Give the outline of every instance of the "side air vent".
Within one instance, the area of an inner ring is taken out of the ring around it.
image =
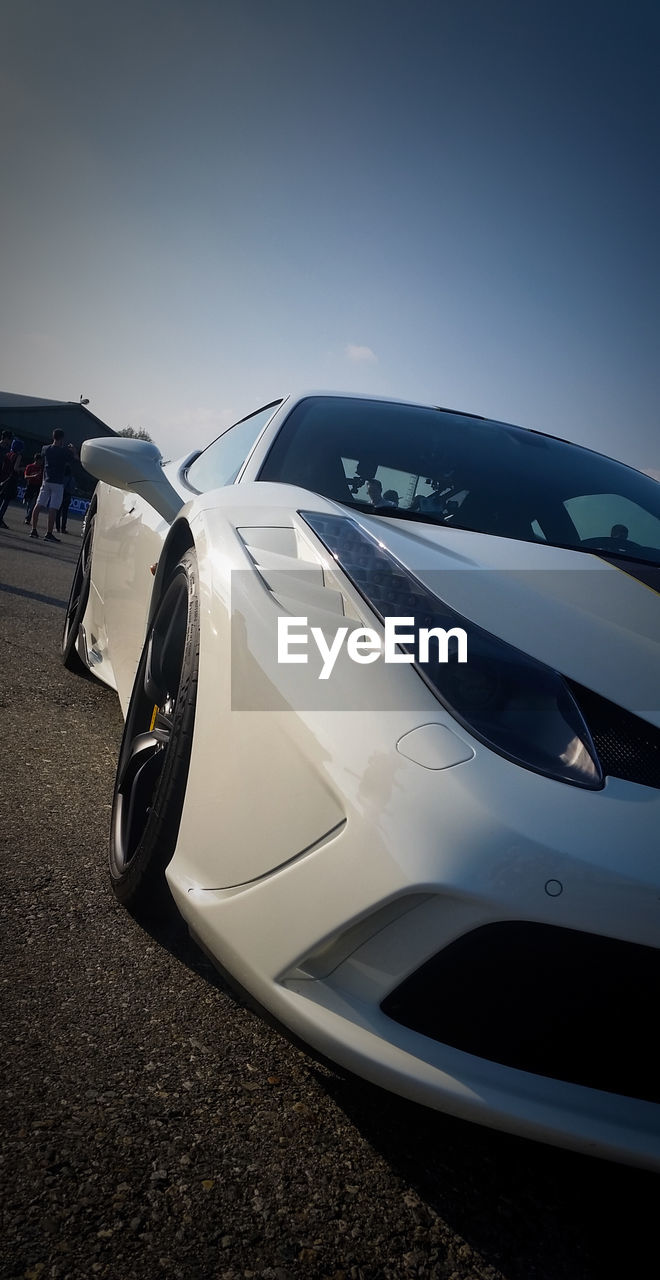
[[[267,528],[241,528],[237,531],[264,584],[282,607],[291,614],[342,615],[346,613],[345,602],[341,592],[335,587],[332,575],[326,571],[306,541],[301,539],[294,528]]]

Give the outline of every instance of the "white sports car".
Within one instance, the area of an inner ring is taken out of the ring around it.
[[[97,480],[67,612],[62,654],[117,690],[125,717],[111,823],[110,868],[115,894],[136,913],[156,911],[171,894],[196,939],[260,1006],[319,1054],[381,1086],[456,1116],[609,1158],[660,1169],[660,1061],[657,1030],[660,985],[660,484],[644,474],[560,439],[436,407],[329,393],[308,393],[272,403],[234,425],[202,452],[165,465],[153,444],[121,438],[88,441],[81,459]]]

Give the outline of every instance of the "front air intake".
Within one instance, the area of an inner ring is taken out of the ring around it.
[[[587,723],[604,775],[660,789],[660,729],[575,682],[567,681]]]
[[[660,1042],[657,1035],[657,1011],[660,1006],[660,950],[587,933],[530,922],[511,922],[486,925],[455,940],[392,991],[382,1003],[383,1012],[399,1023],[434,1040],[489,1060],[530,1073],[660,1103]]]

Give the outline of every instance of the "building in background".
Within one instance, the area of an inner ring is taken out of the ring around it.
[[[24,462],[30,460],[35,452],[51,442],[53,429],[63,428],[67,443],[73,443],[78,458],[83,441],[104,436],[115,436],[115,432],[79,402],[64,402],[9,393],[0,391],[0,430],[7,428],[25,443]],[[90,497],[96,482],[84,469],[78,460],[74,458],[73,466],[77,492],[82,496]]]

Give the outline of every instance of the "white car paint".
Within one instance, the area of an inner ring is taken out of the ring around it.
[[[166,875],[179,910],[203,945],[259,1002],[310,1045],[362,1076],[417,1101],[494,1127],[655,1169],[660,1168],[660,1105],[523,1071],[472,1055],[406,1028],[383,1013],[379,1005],[392,989],[453,940],[491,922],[531,921],[658,949],[660,934],[660,790],[610,777],[601,791],[583,790],[519,767],[480,742],[441,705],[411,667],[356,666],[343,657],[325,687],[311,666],[279,666],[272,642],[277,615],[303,613],[318,624],[381,625],[378,618],[298,513],[306,509],[346,516],[341,505],[297,487],[255,480],[270,443],[294,401],[287,400],[266,426],[236,484],[198,495],[189,490],[182,463],[164,469],[183,502],[174,522],[188,525],[199,565],[201,630],[199,688],[192,757],[177,846]],[[617,568],[582,552],[355,512],[352,517],[434,589],[442,572],[443,598],[469,620],[659,726],[660,600],[656,593]],[[98,484],[92,586],[79,646],[91,670],[115,689],[126,712],[152,602],[153,574],[171,525],[140,496]]]

